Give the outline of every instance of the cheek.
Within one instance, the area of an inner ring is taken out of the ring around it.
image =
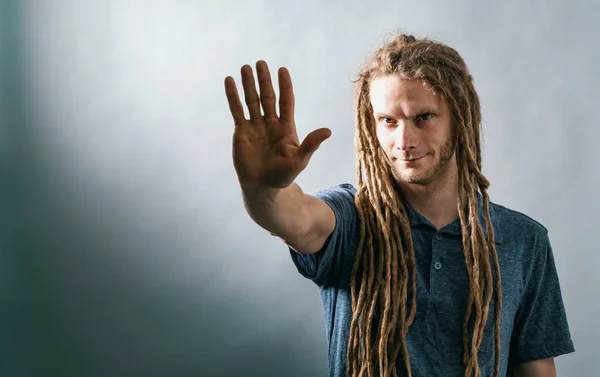
[[[444,145],[452,141],[453,137],[453,130],[451,126],[449,121],[443,120],[445,121],[439,120],[437,123],[433,124],[428,133],[428,138],[434,143],[440,145]]]
[[[392,133],[386,131],[378,127],[376,130],[376,135],[380,145],[384,150],[385,152],[389,154],[389,153],[393,148],[395,141]]]
[[[438,130],[433,129],[429,132],[422,133],[422,142],[426,145],[433,150],[435,150],[439,153],[440,149],[447,145],[451,139],[451,135],[445,132],[441,132]]]

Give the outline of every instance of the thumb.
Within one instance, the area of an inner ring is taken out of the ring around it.
[[[329,138],[331,135],[331,130],[327,128],[320,128],[309,133],[305,138],[299,147],[297,152],[298,158],[302,161],[310,159],[313,153],[318,149],[322,142]]]

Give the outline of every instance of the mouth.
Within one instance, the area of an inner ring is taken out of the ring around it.
[[[409,159],[398,159],[404,162],[413,162],[421,159],[426,156],[426,154],[422,156],[417,158]]]

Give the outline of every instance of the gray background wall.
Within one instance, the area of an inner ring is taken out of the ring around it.
[[[492,182],[492,200],[531,215],[549,229],[577,353],[557,359],[559,375],[599,375],[599,256],[594,235],[600,225],[597,194],[600,178],[597,147],[600,74],[597,15],[600,7],[592,2],[538,1],[327,1],[177,1],[155,0],[56,1],[32,0],[2,4],[4,124],[2,141],[6,194],[2,256],[3,330],[2,376],[323,376],[327,370],[327,343],[317,287],[297,274],[284,244],[259,229],[245,213],[231,161],[232,124],[223,89],[224,76],[233,75],[239,84],[239,67],[263,58],[274,68],[288,66],[296,89],[298,127],[301,138],[316,127],[329,126],[333,132],[298,181],[308,192],[354,179],[352,80],[366,54],[398,28],[444,41],[459,50],[472,70],[483,105],[485,137],[484,172]]]

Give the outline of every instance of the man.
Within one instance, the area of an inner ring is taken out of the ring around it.
[[[250,117],[247,121],[233,78],[225,78],[225,88],[234,122],[233,158],[248,213],[257,224],[286,242],[299,272],[320,286],[329,343],[330,376],[490,376],[555,377],[554,357],[574,351],[562,300],[559,283],[546,228],[527,216],[490,202],[487,192],[489,183],[481,172],[481,113],[471,74],[457,51],[441,43],[401,34],[382,47],[367,61],[356,82],[356,147],[358,163],[358,188],[346,183],[321,191],[314,196],[305,193],[294,181],[321,143],[332,134],[327,128],[313,131],[300,144],[294,125],[294,97],[289,72],[284,68],[279,69],[280,115],[276,114],[276,101],[267,65],[262,60],[256,64],[260,95],[256,91],[252,68],[246,65],[241,69],[244,94]]]

